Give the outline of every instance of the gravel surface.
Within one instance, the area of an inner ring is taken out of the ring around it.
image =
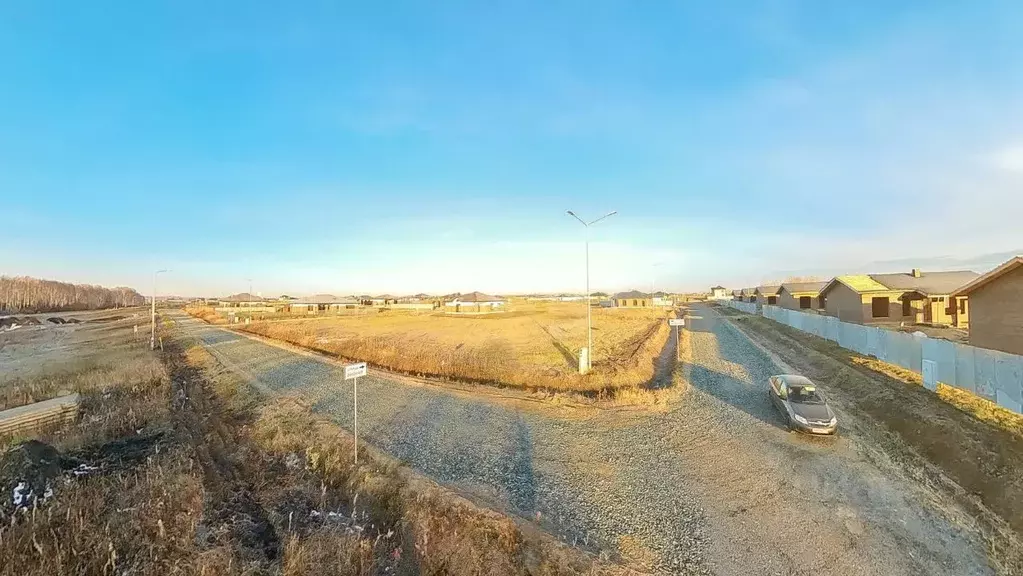
[[[953,525],[927,503],[909,481],[871,464],[849,440],[800,438],[785,431],[767,399],[766,377],[779,371],[767,357],[710,310],[697,309],[691,322],[693,359],[687,369],[692,386],[670,412],[657,414],[604,409],[570,413],[430,386],[413,385],[370,375],[359,382],[359,436],[407,462],[410,466],[489,505],[529,519],[569,543],[661,573],[694,574],[989,574],[983,550],[972,535]],[[299,391],[344,427],[352,428],[351,386],[343,383],[339,366],[180,317],[179,325],[197,335],[222,362],[272,391]]]

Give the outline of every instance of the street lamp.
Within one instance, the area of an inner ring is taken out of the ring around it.
[[[587,223],[572,211],[568,209],[567,214],[579,221],[585,227],[586,277],[586,293],[587,315],[587,357],[586,365],[587,373],[592,367],[592,357],[593,353],[592,344],[592,330],[591,311],[592,305],[590,299],[589,272],[589,251],[588,247],[589,241],[589,227],[594,224],[617,213],[617,211],[610,212],[601,217]]]
[[[170,272],[170,269],[162,269],[154,272],[153,277],[153,289],[151,303],[151,350],[155,350],[155,306],[157,287],[157,276],[162,273]]]

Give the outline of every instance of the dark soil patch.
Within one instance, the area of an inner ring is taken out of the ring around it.
[[[51,317],[47,319],[47,321],[53,324],[60,325],[65,324],[65,320],[61,318],[57,317]]]

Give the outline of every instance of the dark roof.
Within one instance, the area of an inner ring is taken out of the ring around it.
[[[241,293],[228,296],[220,299],[220,301],[225,302],[259,302],[264,301],[264,298],[247,293]]]
[[[622,292],[615,294],[615,298],[617,299],[634,298],[639,299],[652,297],[648,294],[635,290],[629,290],[631,291]]]
[[[801,293],[806,292],[819,293],[829,282],[793,282],[791,283],[783,283],[781,288],[790,293]]]
[[[776,295],[780,289],[780,285],[765,285],[759,286],[755,290],[759,293],[769,295]]]
[[[972,292],[1001,276],[1023,266],[1023,256],[1017,256],[961,287],[956,291],[955,295],[968,295]]]
[[[944,295],[951,294],[979,277],[978,273],[971,271],[953,271],[949,272],[922,272],[918,278],[909,273],[883,274],[871,274],[870,277],[877,282],[894,290],[916,291],[924,295]]]
[[[725,287],[718,285],[719,286],[715,286],[711,287],[711,290],[725,290]]]
[[[498,296],[487,295],[487,294],[476,291],[470,293],[457,296],[456,299],[461,302],[502,302],[506,300]]]

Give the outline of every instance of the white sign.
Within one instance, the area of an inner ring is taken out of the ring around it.
[[[367,375],[367,365],[365,361],[360,363],[352,364],[344,366],[344,376],[345,380],[351,379]]]
[[[669,326],[685,326],[685,322],[684,318],[670,318],[669,321]]]

